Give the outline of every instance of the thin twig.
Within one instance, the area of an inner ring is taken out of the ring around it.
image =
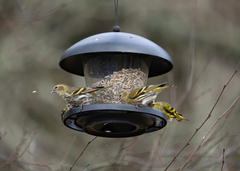
[[[49,165],[53,165],[53,163],[41,164],[43,163],[35,163],[23,162],[19,162],[19,163],[28,165],[32,165],[36,166],[45,167],[49,168]]]
[[[74,2],[76,0],[68,0],[68,2],[63,3],[55,7],[49,11],[48,12],[44,12],[44,13],[36,17],[31,19],[31,21],[36,21],[41,20],[51,15],[52,15],[68,5]]]
[[[16,24],[12,21],[8,20],[6,16],[2,13],[0,14],[2,15],[0,15],[3,20],[7,26],[8,28],[9,26],[9,28],[20,43],[25,47],[36,62],[38,62],[37,54],[33,51],[30,45],[28,44],[27,43],[24,38],[19,31],[19,30],[16,29]]]
[[[213,128],[218,122],[219,120],[227,114],[229,113],[229,112],[235,105],[239,99],[240,97],[240,95],[238,95],[238,96],[230,106],[222,115],[217,118],[217,119],[207,132],[203,138],[199,145],[193,152],[182,167],[179,171],[182,171],[192,158],[195,153],[201,148],[204,141],[210,132]]]
[[[14,150],[12,150],[10,155],[6,163],[6,164],[10,164],[9,165],[18,157],[19,157],[18,155],[20,148],[24,143],[27,140],[26,135],[26,127],[28,118],[28,114],[32,97],[31,95],[31,97],[28,101],[26,107],[26,113],[24,119],[22,131],[23,132],[21,138],[20,142]]]
[[[238,150],[240,147],[240,143],[237,143],[237,144],[225,150],[225,158],[233,152],[240,151]],[[220,161],[222,158],[222,156],[220,156],[219,159]]]
[[[70,150],[72,147],[76,139],[76,136],[74,136],[69,146],[68,147],[68,148],[64,157],[61,163],[60,164],[61,167],[64,163],[70,151]]]
[[[200,126],[196,129],[194,133],[187,142],[177,154],[173,159],[167,166],[164,171],[166,171],[170,166],[176,159],[180,154],[190,143],[190,142],[197,133],[203,126],[211,116],[212,113],[219,101],[225,89],[228,85],[236,73],[237,73],[239,65],[240,65],[240,60],[233,74],[228,81],[223,87],[223,88],[218,97],[215,103],[207,117]]]
[[[130,144],[128,146],[124,147],[124,151],[122,155],[121,162],[119,169],[119,171],[121,171],[122,167],[123,161],[126,155],[128,150],[130,150],[130,148],[134,146],[137,142],[139,142],[140,139],[139,138],[135,138],[137,139],[135,140]]]
[[[193,20],[194,20],[191,31],[190,41],[189,48],[189,64],[187,79],[186,84],[186,88],[187,92],[189,92],[192,86],[194,71],[194,65],[195,51],[196,35],[197,26],[198,20],[197,21],[198,15],[198,0],[196,0],[196,8],[194,12],[194,16]]]
[[[223,168],[225,160],[224,157],[225,153],[225,149],[223,149],[223,151],[222,164],[221,171],[223,171]]]
[[[24,143],[27,139],[26,138],[22,138],[20,142],[14,150],[12,150],[12,151],[6,162],[7,168],[9,169],[11,164],[15,162],[19,164],[18,159],[22,157],[28,149],[29,149],[30,145],[34,139],[36,134],[44,127],[42,125],[39,129],[35,130],[29,142],[23,151],[19,154],[20,148]]]
[[[76,160],[70,168],[69,171],[71,171],[73,167],[82,155],[87,148],[97,137],[98,136],[94,137],[91,141],[90,140],[83,150]]]
[[[34,139],[35,137],[39,132],[41,130],[45,127],[44,126],[44,125],[41,126],[39,126],[41,127],[34,131],[34,132],[29,142],[23,151],[18,157],[19,158],[23,156],[28,149],[31,143]]]
[[[92,161],[104,150],[109,146],[107,144],[102,150],[98,152],[90,162],[80,171],[82,171],[91,164]]]
[[[126,140],[127,139],[121,139],[121,143],[120,143],[118,151],[116,153],[116,157],[113,158],[111,155],[111,160],[115,160],[112,162],[108,162],[111,163],[111,165],[116,165],[118,161],[119,161],[122,156],[122,154],[121,156],[123,149],[124,151],[124,144]]]
[[[195,51],[196,35],[197,27],[198,9],[198,0],[196,0],[196,4],[194,10],[194,14],[192,26],[191,31],[189,46],[188,55],[188,62],[189,60],[188,66],[188,70],[186,82],[186,92],[183,94],[181,96],[178,100],[178,102],[176,106],[181,106],[181,104],[185,101],[186,97],[190,94],[190,90],[191,91],[193,87],[192,85],[193,81],[194,69],[194,65]]]
[[[16,147],[16,148],[11,151],[10,155],[7,160],[6,163],[6,164],[10,166],[11,164],[17,157],[18,152],[20,148],[24,143],[24,142],[27,140],[22,138],[20,142]]]
[[[0,127],[0,141],[3,137],[4,136],[8,133],[6,132],[5,131],[6,125],[4,123],[4,125]]]
[[[27,139],[26,136],[26,127],[27,123],[26,125],[28,119],[28,115],[30,104],[32,100],[31,101],[32,97],[31,95],[31,97],[28,101],[26,107],[26,113],[24,118],[24,122],[22,130],[23,133],[22,134],[21,139],[19,143],[16,147],[16,148],[12,150],[10,155],[7,160],[5,164],[7,164],[7,167],[10,167],[11,163],[15,162],[18,163],[20,163],[17,160],[24,155],[24,154],[28,149],[35,136],[40,130],[43,126],[42,125],[39,129],[35,130],[30,140],[30,141],[25,148],[21,154],[19,154],[20,148],[23,146]],[[1,136],[0,138],[1,140]]]
[[[182,107],[178,107],[182,110],[183,110],[187,107],[191,106],[192,102],[193,103],[203,96],[211,91],[211,88],[210,88],[206,90],[201,93],[193,98],[192,100],[191,98],[191,102],[188,102],[188,100],[185,100],[185,103],[180,106]]]
[[[198,84],[199,86],[200,79],[201,81],[203,77],[207,70],[209,66],[211,66],[210,64],[213,59],[215,56],[211,57],[210,57],[206,63],[204,68],[203,68],[201,73],[197,76],[193,85],[192,86],[191,90],[187,91],[189,92],[184,92],[178,99],[176,105],[178,109],[178,110],[182,110],[181,109],[183,105],[187,105],[186,101],[187,97],[189,97],[191,95],[191,91],[192,93]]]
[[[29,147],[35,136],[43,127],[42,125],[40,128],[35,131],[34,132],[29,142],[21,154],[19,156],[19,150],[22,145],[23,145],[26,140],[27,139],[23,138],[22,139],[15,149],[13,150],[12,151],[7,161],[6,162],[7,165],[10,165],[12,163],[18,158],[22,157],[25,152],[26,152]]]
[[[215,162],[209,162],[208,160],[205,162],[201,160],[203,160],[207,158],[209,153],[212,149],[217,148],[218,144],[222,142],[226,137],[228,137],[225,133],[224,135],[217,138],[217,137],[213,139],[211,139],[212,141],[212,143],[207,146],[203,149],[202,149],[201,153],[198,154],[197,159],[190,163],[192,164],[188,167],[192,169],[190,170],[199,170],[203,169],[203,168],[214,164],[215,163],[219,163],[222,159],[222,155],[220,160],[219,159],[214,161]],[[198,163],[201,163],[201,165],[198,165]],[[204,145],[203,143],[202,146]]]
[[[158,148],[159,149],[161,142],[162,137],[164,132],[166,129],[165,129],[161,131],[159,136],[158,141],[156,148],[152,148],[152,152],[153,151],[155,152],[153,153],[151,159],[152,157],[151,161],[152,161],[150,166],[148,167],[147,171],[151,171],[153,166],[154,166],[157,156],[158,151],[159,152]]]

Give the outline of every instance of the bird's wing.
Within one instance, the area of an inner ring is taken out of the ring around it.
[[[134,99],[144,94],[145,94],[144,91],[146,87],[142,87],[144,88],[138,88],[131,90],[130,94],[129,94],[128,98],[133,99]]]
[[[81,92],[84,93],[88,93],[93,94],[97,91],[99,91],[107,88],[109,87],[95,87],[91,88],[89,87],[85,87],[85,89]]]
[[[162,83],[157,85],[150,85],[145,87],[133,89],[130,93],[129,96],[130,99],[133,99],[143,95],[146,96],[143,94],[150,93],[147,95],[150,95],[154,92],[152,91],[159,87],[163,87],[168,83],[164,82],[166,83]]]
[[[173,116],[177,117],[178,115],[177,111],[169,104],[168,103],[164,103],[163,107],[166,111],[167,112],[171,115],[173,115]]]
[[[146,87],[145,86],[144,92],[149,92],[150,91],[157,90],[157,91],[162,88],[166,86],[167,84],[167,82],[165,82],[160,84],[154,85],[150,85]]]
[[[82,93],[85,89],[85,87],[71,87],[64,92],[69,95],[74,95],[72,96],[77,95],[82,94]]]

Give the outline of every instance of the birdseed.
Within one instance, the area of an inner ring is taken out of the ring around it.
[[[133,89],[145,86],[147,81],[147,76],[144,72],[139,69],[141,68],[135,69],[130,68],[128,69],[123,69],[119,71],[115,72],[113,72],[113,74],[105,76],[104,79],[92,84],[92,87],[109,87],[103,90],[99,91],[98,91],[94,94],[93,101],[92,99],[91,104],[107,103],[120,103],[125,104],[125,103],[121,101],[121,103],[119,100],[120,96],[119,96],[121,92],[131,89]]]

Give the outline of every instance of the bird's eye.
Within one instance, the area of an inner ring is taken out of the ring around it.
[[[55,91],[58,87],[56,86],[54,87]]]

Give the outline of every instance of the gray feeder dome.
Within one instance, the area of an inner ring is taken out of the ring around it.
[[[120,54],[124,55],[125,54],[130,56],[133,55],[144,57],[146,62],[150,64],[149,67],[149,72],[148,77],[158,76],[165,73],[169,71],[173,68],[173,62],[171,58],[167,52],[162,48],[153,42],[147,39],[137,35],[128,33],[120,32],[109,32],[107,33],[103,33],[91,36],[80,41],[75,44],[66,50],[62,56],[59,64],[61,68],[71,73],[79,75],[84,77],[84,62],[85,58],[91,57],[97,54],[103,54],[106,56],[113,53],[116,54]]]
[[[147,39],[134,34],[120,32],[114,31],[116,32],[111,32],[94,35],[84,39],[78,42],[65,51],[60,60],[59,64],[61,68],[71,73],[76,74],[81,76],[85,76],[86,84],[88,86],[92,86],[118,72],[127,71],[132,71],[136,75],[136,71],[140,71],[144,76],[141,86],[145,86],[148,77],[151,77],[163,74],[171,70],[173,66],[172,60],[168,53],[158,45]],[[86,132],[93,135],[105,137],[127,137],[139,135],[161,129],[167,124],[166,115],[161,111],[148,107],[140,106],[136,109],[134,105],[118,104],[114,102],[102,102],[102,104],[97,103],[97,104],[84,105],[82,110],[80,113],[77,107],[69,110],[63,116],[63,122],[66,126],[78,131]]]

